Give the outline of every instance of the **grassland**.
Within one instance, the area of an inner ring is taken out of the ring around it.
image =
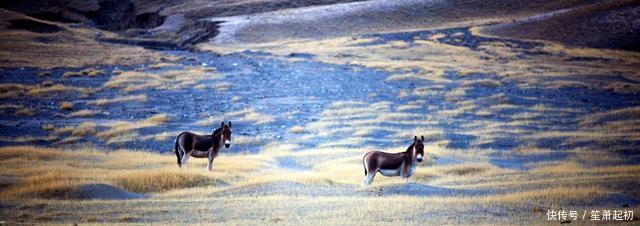
[[[66,24],[41,20],[4,9],[0,9],[0,45],[0,67],[23,67],[27,66],[43,68],[64,67],[80,67],[94,65],[101,65],[118,64],[127,65],[144,63],[159,62],[161,58],[172,59],[169,55],[158,53],[138,47],[113,44],[106,44],[97,42],[95,37],[115,37],[116,34],[89,27],[77,27]],[[31,31],[24,29],[8,29],[14,20],[28,20],[35,24],[43,24],[39,26],[51,26],[56,28],[54,32]],[[96,76],[100,74],[95,71],[91,72],[87,71],[87,76]],[[70,72],[67,76],[74,76]]]
[[[637,186],[640,166],[588,167],[569,161],[540,165],[529,171],[505,170],[487,163],[465,163],[439,167],[431,162],[420,165],[416,175],[409,184],[398,178],[376,178],[375,186],[363,189],[358,186],[362,178],[359,158],[364,150],[347,150],[305,151],[290,153],[282,151],[266,151],[262,154],[250,155],[224,155],[215,160],[215,171],[211,173],[205,170],[205,162],[192,159],[189,169],[178,169],[174,155],[122,150],[106,152],[90,148],[68,150],[27,146],[0,148],[2,163],[2,183],[5,188],[0,194],[3,205],[16,205],[1,215],[7,222],[26,222],[89,223],[97,221],[112,222],[169,222],[181,223],[210,222],[238,224],[264,222],[312,223],[322,219],[326,222],[352,224],[366,220],[376,223],[402,222],[412,224],[447,221],[456,222],[476,222],[487,215],[483,210],[492,209],[506,211],[508,216],[497,221],[504,223],[527,222],[544,223],[544,214],[532,212],[533,208],[591,208],[600,204],[592,202],[619,193],[638,196],[627,187]],[[152,194],[152,198],[126,201],[109,200],[77,201],[65,200],[66,195],[72,194],[79,185],[105,183],[133,192]],[[282,157],[323,159],[312,164],[313,170],[298,172],[279,169],[272,163]],[[490,193],[464,193],[470,190],[497,190],[496,194]],[[438,186],[425,189],[423,183]],[[377,210],[385,207],[384,215]]]
[[[366,93],[371,100],[349,100],[329,101],[310,121],[282,127],[284,140],[273,134],[245,134],[252,128],[267,127],[302,113],[294,111],[280,112],[244,105],[252,96],[239,92],[246,84],[229,82],[228,77],[240,77],[244,71],[227,73],[199,66],[164,63],[147,66],[139,70],[123,70],[105,79],[104,85],[89,89],[50,89],[51,85],[6,84],[2,89],[9,100],[32,97],[40,93],[77,96],[109,90],[117,95],[98,99],[87,97],[74,101],[73,112],[65,112],[64,118],[112,117],[109,113],[100,111],[124,103],[145,103],[154,101],[152,90],[168,91],[199,90],[197,83],[207,84],[204,91],[236,98],[238,106],[220,115],[200,114],[188,125],[200,128],[215,127],[223,120],[232,120],[244,133],[234,134],[233,145],[260,147],[258,152],[237,151],[222,154],[214,162],[214,173],[205,171],[206,160],[192,158],[188,169],[178,169],[173,153],[159,154],[133,150],[104,150],[81,146],[80,141],[92,140],[111,145],[149,141],[166,142],[179,132],[168,125],[181,118],[163,111],[138,120],[98,120],[69,125],[44,125],[42,129],[52,136],[13,138],[25,141],[52,141],[55,147],[7,146],[0,149],[2,213],[1,219],[11,223],[208,223],[233,224],[261,223],[310,224],[321,221],[331,224],[360,224],[364,221],[380,224],[400,223],[407,224],[463,224],[486,223],[488,217],[499,224],[547,224],[545,210],[621,209],[626,204],[637,212],[639,172],[635,153],[628,154],[638,140],[637,107],[622,104],[593,110],[575,97],[550,99],[535,95],[506,93],[509,89],[523,91],[533,88],[551,91],[567,89],[598,90],[624,96],[635,91],[637,53],[567,47],[548,42],[525,50],[509,42],[484,42],[474,49],[449,43],[471,33],[463,30],[458,33],[415,34],[409,41],[386,41],[385,37],[290,41],[244,47],[275,54],[266,58],[287,62],[287,57],[305,46],[320,46],[324,48],[307,48],[314,61],[357,68],[373,68],[390,73],[381,82],[390,84],[415,83],[413,87],[393,91],[394,98],[376,99],[377,93]],[[362,188],[362,155],[372,149],[393,152],[402,152],[413,135],[424,135],[427,140],[428,161],[420,165],[410,180],[376,176],[373,186]],[[146,198],[127,200],[72,199],[85,185],[107,184],[126,191],[150,196]],[[617,88],[602,88],[597,82],[611,81],[613,71],[629,80],[618,80]],[[10,104],[0,108],[8,114],[17,114],[26,105]],[[206,49],[242,52],[237,46],[200,46]],[[608,59],[607,63],[599,61],[572,61],[568,60],[587,56]],[[603,75],[592,82],[583,82],[578,75]],[[388,144],[384,149],[376,144],[381,138]],[[514,147],[500,147],[508,139]],[[531,51],[542,51],[547,54],[527,55]],[[221,86],[205,83],[210,78]],[[560,139],[560,146],[548,142]],[[164,128],[149,133],[148,128]],[[61,110],[62,102],[54,108]]]

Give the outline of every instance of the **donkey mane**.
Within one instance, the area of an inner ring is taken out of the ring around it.
[[[223,128],[219,128],[215,130],[211,136],[213,142],[213,146],[212,147],[216,148],[220,146],[220,139],[216,139],[217,136],[221,135]]]
[[[415,144],[415,142],[413,143],[407,148],[406,152],[411,152]]]
[[[222,132],[222,128],[216,128],[218,129],[214,130],[211,136],[215,136],[220,134]]]

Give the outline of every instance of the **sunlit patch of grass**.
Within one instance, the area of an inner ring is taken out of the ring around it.
[[[161,141],[165,141],[179,133],[181,132],[161,132],[159,133],[142,136],[138,139],[143,140],[148,140]]]
[[[94,110],[89,110],[85,109],[83,110],[75,111],[68,114],[67,117],[90,117],[102,114],[105,114],[105,112],[102,112]]]
[[[460,176],[471,176],[483,173],[487,171],[492,169],[496,169],[498,167],[493,166],[489,166],[480,164],[473,165],[465,164],[463,165],[456,165],[443,167],[439,168],[443,173],[447,175]]]
[[[520,155],[543,155],[552,153],[553,151],[549,149],[536,147],[534,146],[526,145],[528,146],[522,146],[517,148],[513,150],[513,154]]]
[[[640,117],[640,107],[630,107],[626,108],[622,108],[605,112],[599,112],[587,115],[583,117],[580,124],[583,126],[592,125],[597,123],[601,123],[613,119],[617,120],[624,119],[636,119]]]
[[[214,80],[222,78],[222,75],[218,73],[215,69],[198,66],[192,67],[183,67],[170,70],[155,72],[126,71],[116,76],[110,78],[103,86],[107,88],[118,89],[126,93],[142,90],[150,89],[169,90],[175,90],[198,86],[201,81],[208,80]]]
[[[8,99],[20,97],[24,96],[28,96],[41,98],[54,97],[60,95],[76,95],[85,96],[93,92],[88,88],[83,88],[70,86],[66,86],[62,84],[54,84],[50,82],[46,82],[38,85],[27,85],[10,83],[0,84],[0,99]]]
[[[159,62],[161,63],[158,63],[150,65],[147,66],[148,69],[156,70],[159,69],[173,67],[177,67],[181,66],[179,64],[163,62]]]
[[[639,89],[640,91],[640,84],[636,83],[623,82],[619,82],[615,81],[617,82],[609,82],[604,88],[604,89],[609,90],[620,93],[633,93],[638,92]]]
[[[300,126],[294,126],[290,128],[289,131],[291,133],[300,133],[304,132],[304,127]]]
[[[77,68],[92,65],[131,65],[152,62],[159,62],[162,58],[172,60],[178,58],[171,55],[156,52],[139,47],[129,45],[105,44],[96,40],[99,36],[103,38],[117,37],[114,33],[85,26],[77,26],[38,19],[19,13],[3,9],[0,12],[0,23],[4,27],[0,31],[0,60],[2,67],[9,67],[13,68],[24,67],[46,68],[63,67]],[[47,33],[40,33],[17,29],[5,29],[5,24],[9,24],[9,20],[17,19],[26,20],[51,25],[61,29],[57,32]],[[45,43],[36,40],[40,39],[52,40]]]
[[[270,139],[269,137],[258,135],[251,136],[241,135],[233,135],[232,137],[233,141],[232,141],[234,145],[262,145],[267,143]]]
[[[33,111],[29,108],[25,108],[27,107],[20,109],[15,111],[15,115],[20,116],[29,116],[34,115]]]
[[[555,160],[545,161],[526,165],[531,169],[527,171],[499,170],[494,173],[489,174],[485,174],[481,177],[475,177],[459,178],[455,180],[445,180],[441,183],[452,184],[452,186],[458,188],[489,188],[518,189],[530,189],[534,187],[540,187],[552,189],[566,187],[570,187],[599,188],[600,192],[612,193],[619,192],[630,195],[633,197],[638,195],[627,189],[630,184],[637,184],[638,174],[640,167],[636,165],[619,165],[621,159],[613,160],[608,160],[606,158],[596,158],[603,153],[595,154],[586,161],[579,159]],[[597,166],[604,163],[608,165]]]
[[[170,117],[166,114],[156,114],[144,120],[143,123],[147,123],[154,124],[154,125],[167,123],[170,119]]]
[[[264,124],[272,122],[275,120],[274,117],[261,112],[259,112],[252,108],[246,108],[246,109],[230,112],[227,113],[221,116],[209,116],[203,119],[196,122],[195,125],[206,126],[218,126],[222,122],[226,120],[234,122],[237,121],[242,122],[246,122],[258,124]]]
[[[234,121],[251,122],[257,124],[265,124],[271,122],[275,120],[273,116],[268,115],[264,113],[259,112],[252,108],[249,108],[238,111],[232,112],[225,114],[225,117],[229,119]]]
[[[215,84],[214,87],[217,91],[222,92],[227,90],[231,88],[232,86],[232,84],[228,82],[219,82]]]
[[[201,187],[215,185],[216,180],[232,182],[263,164],[263,160],[250,156],[221,156],[216,159],[215,171],[211,173],[206,170],[206,161],[191,160],[190,168],[181,170],[177,167],[174,154],[167,155],[145,152],[127,151],[123,150],[106,153],[98,150],[88,149],[79,149],[67,150],[26,146],[0,147],[0,160],[3,170],[0,174],[5,178],[11,177],[17,179],[8,188],[0,192],[0,196],[4,199],[41,198],[63,198],[62,194],[77,185],[95,183],[109,183],[132,192],[159,192],[197,186]]]
[[[10,112],[14,112],[14,113],[20,110],[26,108],[22,105],[14,104],[3,104],[1,105],[0,106],[0,114],[7,114]]]
[[[28,95],[38,97],[42,97],[52,95],[63,93],[69,93],[84,94],[84,95],[88,94],[92,91],[91,90],[87,88],[82,88],[66,86],[61,84],[51,86],[47,87],[34,87],[30,89],[25,93]]]
[[[73,109],[74,108],[74,104],[71,102],[64,101],[60,103],[60,109],[65,111],[69,111]]]
[[[465,86],[477,87],[482,86],[490,88],[496,88],[502,86],[502,83],[493,79],[482,79],[478,80],[468,80],[463,82],[462,85]]]
[[[112,183],[119,187],[123,188],[129,191],[145,193],[150,192],[159,192],[181,188],[190,187],[195,187],[213,185],[213,181],[212,178],[198,173],[190,172],[178,172],[174,169],[166,169],[162,170],[157,170],[153,171],[147,170],[141,170],[137,172],[122,172],[117,175],[113,175]]]
[[[76,71],[68,71],[64,73],[63,72],[63,77],[79,77],[83,76],[94,77],[98,76],[105,75],[105,72],[101,70],[97,69],[90,68],[85,70],[74,72]]]
[[[70,135],[77,138],[86,136],[95,135],[96,131],[97,124],[92,122],[84,122],[76,126],[67,126],[59,128],[54,128],[54,133],[58,135]]]
[[[593,86],[589,84],[582,81],[568,80],[555,80],[557,81],[543,83],[547,88],[554,89],[578,88],[583,88],[583,89],[592,87]]]
[[[137,135],[136,130],[143,128],[157,126],[165,123],[169,121],[169,116],[165,114],[157,114],[143,120],[135,122],[120,121],[111,123],[107,125],[102,125],[108,127],[108,129],[97,133],[96,137],[103,139],[107,141],[107,143],[120,143],[128,141],[135,139]]]
[[[423,108],[423,106],[418,104],[404,104],[406,105],[401,105],[397,107],[397,110],[402,111],[412,110],[421,109]]]
[[[72,71],[68,71],[63,73],[63,77],[79,77],[84,75],[80,72]]]
[[[111,104],[119,103],[124,102],[129,102],[133,101],[142,102],[146,102],[148,97],[144,94],[140,94],[138,95],[132,95],[124,96],[113,98],[105,99],[107,98],[89,101],[88,104],[92,104],[98,106],[105,106]]]
[[[224,121],[224,117],[220,116],[219,117],[213,116],[209,116],[205,118],[205,119],[197,121],[195,124],[201,126],[219,125],[220,123]]]

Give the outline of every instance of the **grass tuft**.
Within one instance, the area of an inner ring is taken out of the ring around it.
[[[71,102],[64,101],[60,103],[60,109],[64,111],[69,111],[73,109],[74,108],[74,104]]]

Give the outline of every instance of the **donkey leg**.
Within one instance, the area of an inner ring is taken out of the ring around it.
[[[187,167],[187,162],[192,153],[193,150],[189,150],[191,151],[185,151],[182,159],[182,165],[183,167]]]
[[[375,176],[376,172],[374,171],[375,172],[370,172],[368,173],[363,181],[362,185],[365,186],[370,185],[372,182]]]
[[[213,162],[214,158],[211,156],[209,156],[208,159],[208,164],[207,168],[208,166],[208,171],[212,171],[213,169]]]

